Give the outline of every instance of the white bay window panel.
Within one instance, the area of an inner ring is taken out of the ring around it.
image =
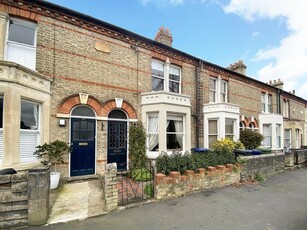
[[[232,140],[234,139],[234,130],[235,120],[226,118],[225,121],[225,138],[228,138]]]
[[[289,147],[289,148],[293,147],[291,145],[291,129],[285,129],[284,136],[285,134],[284,143],[285,147]]]
[[[166,130],[167,138],[167,150],[183,150],[183,140],[184,136],[183,123],[183,118],[182,116],[178,116],[168,115],[167,118],[167,126]]]
[[[3,164],[3,131],[4,130],[0,129],[0,168]]]
[[[218,140],[218,120],[209,120],[208,122],[209,128],[208,132],[209,136],[208,134],[209,140],[209,148],[212,148],[213,144]]]
[[[281,148],[281,126],[282,125],[278,124],[276,126],[276,146],[277,148]]]
[[[7,60],[13,62],[14,62],[29,68],[33,70],[35,70],[36,64],[36,48],[24,46],[12,42],[8,42],[7,51]]]
[[[148,147],[149,151],[158,151],[159,147],[159,123],[158,116],[148,116],[148,129],[147,133],[148,137]]]
[[[271,125],[269,124],[264,124],[263,127],[263,137],[264,135],[263,145],[264,147],[268,147],[271,148],[271,144],[272,142],[271,140],[272,136]]]
[[[40,161],[33,155],[36,150],[36,146],[38,145],[38,139],[39,135],[38,131],[32,130],[21,130],[20,133],[19,147],[20,155],[20,162],[23,163],[35,163]]]

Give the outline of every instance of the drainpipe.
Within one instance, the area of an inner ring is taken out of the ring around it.
[[[202,99],[201,101],[202,95],[201,96],[202,91],[200,89],[201,86],[200,75],[201,70],[202,66],[203,65],[201,60],[200,59],[199,63],[196,68],[195,80],[196,98],[196,110],[195,108],[196,114],[196,147],[200,147],[200,133],[202,129],[201,124],[201,117],[202,109],[201,111],[202,105]]]

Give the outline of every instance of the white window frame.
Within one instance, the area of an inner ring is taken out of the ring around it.
[[[1,94],[0,97],[1,100],[2,98],[2,114],[0,114],[1,117],[2,115],[2,127],[0,127],[0,167],[2,166],[3,162],[3,156],[4,158],[3,151],[3,129],[4,121],[3,123],[4,115],[4,98]]]
[[[163,80],[163,91],[164,91],[181,94],[181,89],[182,75],[182,71],[180,66],[170,64],[169,61],[164,62],[154,59],[152,59],[152,70],[155,62],[163,66],[163,77],[157,76],[152,73],[151,77],[153,78],[157,78]],[[179,81],[178,81],[171,79],[170,80],[170,76],[171,70],[172,68],[180,70],[179,71]],[[178,88],[179,92],[171,92],[169,88],[170,82],[174,82],[179,84]],[[152,88],[154,86],[150,86],[152,91],[157,91]]]
[[[289,100],[283,99],[283,117],[285,118],[289,118]]]
[[[170,120],[175,120],[182,121],[182,132],[167,132],[167,128],[169,127],[165,127],[166,135],[166,147],[168,152],[179,151],[183,151],[185,148],[185,116],[181,114],[171,113],[167,113],[167,121]],[[169,134],[182,135],[182,147],[177,149],[168,149],[167,146],[167,135]]]
[[[272,96],[271,94],[265,93],[261,93],[261,111],[264,113],[273,113]]]
[[[281,148],[282,146],[282,141],[281,136],[282,138],[281,131],[282,133],[281,129],[282,125],[280,124],[276,124],[276,148]]]
[[[299,141],[300,129],[295,129],[295,142],[296,146],[294,147],[299,148],[300,148],[299,143]]]
[[[229,118],[225,118],[225,138],[229,138],[230,135],[232,137],[229,139],[234,140],[235,134],[235,119]],[[227,121],[231,121],[232,123],[232,133],[228,133],[226,132],[227,128],[226,130]]]
[[[210,136],[216,136],[216,140],[219,140],[219,135],[220,137],[219,133],[219,129],[220,131],[219,126],[219,119],[217,118],[213,119],[215,118],[210,119],[212,118],[208,119],[208,146],[209,148],[213,146],[210,146]],[[210,133],[210,127],[209,129],[210,123],[209,125],[210,121],[216,121],[217,129],[217,133]]]
[[[209,80],[209,103],[227,103],[228,101],[228,82],[224,80],[221,79],[221,77],[215,78],[217,77],[210,77]],[[210,81],[213,81],[214,83],[214,88],[210,88]],[[225,85],[225,90],[223,93],[222,90],[222,85]],[[213,97],[211,96],[212,94],[213,96]],[[223,99],[224,97],[225,99],[225,100]]]
[[[150,148],[149,143],[150,145],[149,138],[150,140],[149,136],[152,135],[158,135],[158,145],[159,143],[159,114],[157,113],[148,113],[147,116],[147,129],[146,127],[147,133],[147,148],[149,152],[159,152],[159,147],[157,151],[150,150]],[[157,118],[158,120],[158,124],[157,131],[152,132],[148,130],[150,130],[150,118]]]
[[[36,24],[32,22],[19,19],[15,18],[10,18],[7,28],[6,44],[5,51],[5,60],[15,62],[31,69],[34,70],[36,69],[36,59],[37,37],[37,24]],[[34,38],[33,45],[18,42],[9,40],[10,26],[11,21],[22,27],[24,27],[29,28],[34,30]],[[17,50],[18,55],[16,56],[11,56],[11,49],[13,49]]]
[[[263,134],[264,138],[262,146],[264,147],[271,148],[272,148],[272,124],[263,124]],[[269,127],[268,134],[270,135],[266,135],[265,130],[265,126]],[[266,144],[267,140],[265,139],[269,138],[269,145]]]
[[[292,138],[292,131],[289,127],[289,129],[285,129],[284,132],[285,133],[284,136],[284,143],[285,147],[293,148],[292,147],[292,142],[291,144]],[[289,137],[287,137],[287,133],[289,133]]]
[[[217,78],[210,77],[209,80],[209,102],[213,103],[216,102],[217,102]],[[214,88],[210,88],[210,82],[211,80],[214,84]],[[212,95],[214,96],[211,96]]]
[[[36,149],[35,147],[40,144],[40,139],[41,119],[42,105],[39,103],[33,101],[25,100],[21,100],[20,108],[21,108],[21,104],[24,102],[30,103],[38,106],[38,112],[36,120],[37,119],[36,124],[37,122],[37,127],[36,129],[29,127],[30,129],[20,129],[19,152],[20,154],[20,161],[22,164],[29,163],[34,163],[38,162],[38,160],[33,154]],[[20,109],[20,121],[22,121],[21,118],[22,111]],[[31,146],[27,141],[30,141]],[[26,141],[27,143],[24,142]]]

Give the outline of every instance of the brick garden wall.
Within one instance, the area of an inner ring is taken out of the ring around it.
[[[264,175],[269,175],[276,174],[276,173],[284,171],[285,159],[285,154],[281,152],[278,153],[266,154],[254,156],[249,156],[241,157],[241,159],[246,160],[246,163],[242,165],[241,179],[247,179],[254,176],[254,175],[258,173]]]
[[[210,188],[214,188],[221,187],[235,183],[240,182],[240,165],[226,164],[228,165],[219,165],[215,167],[200,168],[195,174],[193,170],[188,170],[182,175],[178,172],[172,172],[167,176],[161,173],[156,173],[156,180],[155,197],[159,200],[169,198],[182,196],[192,192]]]

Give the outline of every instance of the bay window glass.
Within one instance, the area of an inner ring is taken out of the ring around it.
[[[231,119],[227,119],[226,117],[225,122],[225,138],[229,138],[229,139],[233,140],[234,136],[234,126],[235,120]]]
[[[218,121],[216,120],[210,120],[208,121],[209,129],[209,147],[210,149],[213,145],[215,141],[216,142],[218,138],[218,123],[217,125]]]
[[[175,66],[170,66],[169,73],[169,92],[180,93],[180,68],[174,67]]]
[[[179,116],[169,115],[167,117],[167,126],[166,130],[167,140],[167,150],[182,150],[183,148],[183,139],[184,135],[183,124],[183,116]]]
[[[291,147],[291,129],[285,129],[284,135],[285,135],[284,139],[284,143],[285,147]]]
[[[148,115],[147,133],[148,139],[148,147],[149,151],[158,151],[159,147],[159,124],[158,115]]]
[[[221,81],[220,90],[220,99],[221,101],[219,102],[227,102],[227,82],[225,81]]]
[[[282,125],[278,124],[276,126],[276,146],[277,148],[281,148],[281,126]]]
[[[20,157],[21,163],[32,163],[37,161],[36,157],[32,154],[36,151],[36,147],[39,143],[39,126],[40,108],[39,104],[27,101],[22,100],[21,103],[20,126],[20,136],[19,145]]]
[[[271,142],[272,144],[271,140],[272,136],[271,125],[269,124],[264,124],[263,127],[263,137],[264,135],[263,145],[264,147],[268,147],[271,148]]]
[[[153,91],[157,91],[164,90],[164,67],[163,63],[156,61],[152,61],[152,89]]]
[[[9,61],[15,62],[31,69],[35,70],[36,56],[36,24],[18,19],[11,19],[9,24],[6,59]]]
[[[3,156],[3,98],[4,97],[0,96],[0,167],[2,166]]]
[[[216,102],[216,84],[217,82],[215,78],[209,78],[209,102]]]

